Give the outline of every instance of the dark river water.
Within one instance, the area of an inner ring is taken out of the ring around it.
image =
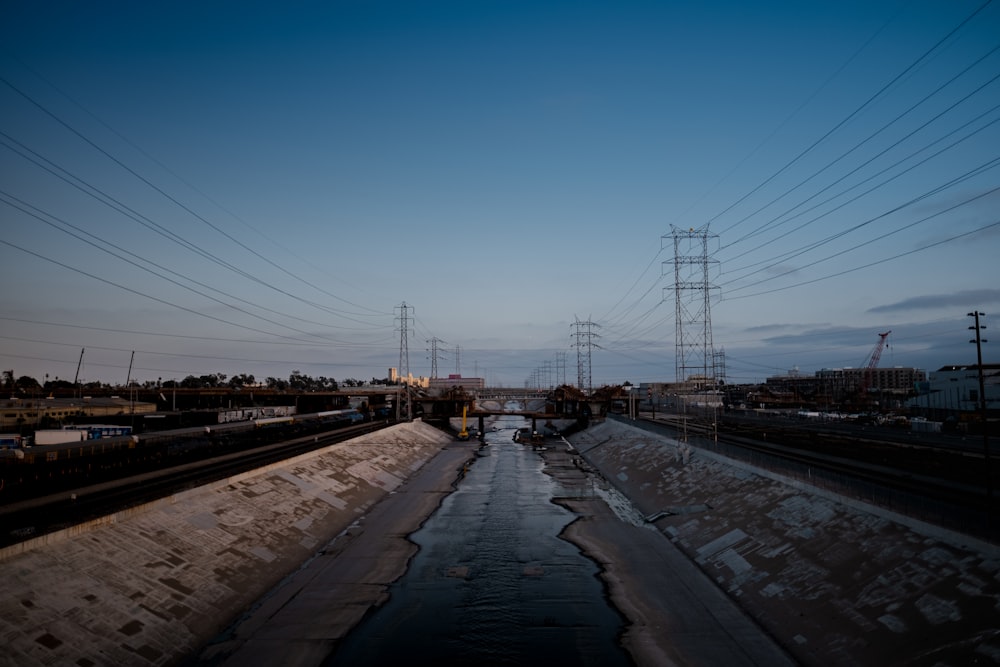
[[[557,486],[542,471],[542,459],[529,447],[512,442],[514,430],[506,429],[488,433],[484,450],[455,491],[421,529],[410,537],[421,547],[403,578],[390,588],[391,599],[353,631],[325,665],[441,665],[466,664],[481,667],[493,665],[631,665],[631,660],[617,642],[624,620],[606,601],[596,565],[557,535],[575,516],[550,501]],[[498,426],[524,426],[522,417],[503,417]]]

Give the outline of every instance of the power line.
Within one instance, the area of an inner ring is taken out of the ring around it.
[[[291,346],[326,347],[380,347],[390,341],[389,337],[377,341],[367,340],[363,342],[339,342],[288,340],[275,341],[271,340],[236,339],[228,337],[207,336],[145,331],[120,328],[99,327],[61,322],[57,322],[0,316],[0,320],[30,324],[95,331],[120,334],[163,337],[174,339],[185,339],[243,344],[253,344]]]
[[[993,1],[987,0],[966,17],[919,57],[871,96],[858,107],[834,126],[765,180],[728,207],[708,220],[707,226],[754,194],[792,166],[845,125],[882,95],[891,87],[900,80],[961,29]],[[724,229],[721,233],[725,234],[747,219],[743,218]]]
[[[353,316],[369,316],[335,309],[304,298],[282,289],[200,247],[146,216],[126,205],[114,197],[73,174],[0,130],[0,135],[8,140],[0,142],[9,150],[116,212],[189,251],[222,267],[248,280],[317,309],[360,323],[366,324]]]
[[[730,243],[726,247],[733,245],[759,234],[770,227],[778,220],[866,166],[955,109],[960,105],[970,99],[1000,78],[1000,73],[993,77],[883,150],[815,193],[779,215],[736,240]],[[858,143],[794,186],[785,191],[742,219],[739,224],[776,203],[815,178],[882,133],[918,107],[926,102],[977,64],[1000,49],[998,45],[916,103]]]
[[[83,237],[84,235],[147,263],[165,272],[178,277],[185,277],[168,268],[133,253],[98,236],[89,233],[77,226],[28,204],[4,191],[0,191],[0,201],[100,251],[110,255],[124,262],[181,288],[239,312],[275,325],[285,327],[295,332],[307,335],[316,335],[259,315],[195,289],[161,273],[99,245],[95,242]],[[314,321],[288,314],[254,303],[187,277],[192,283],[241,302],[287,318],[321,326],[337,326],[326,323]],[[60,226],[45,218],[49,218],[80,233],[75,233]],[[6,200],[11,198],[16,204]]]
[[[769,294],[823,281],[834,277],[838,277],[907,256],[963,238],[1000,226],[1000,220],[969,231],[959,234],[901,253],[869,263],[813,279],[786,286],[735,297],[728,297],[732,299],[740,299]]]
[[[1000,156],[978,167],[952,182],[944,185],[930,193],[926,193],[890,210],[856,225],[848,230],[843,230],[784,258],[786,260],[806,252],[888,216],[927,197],[968,178],[972,175],[977,175],[988,168],[993,168],[1000,165]],[[901,227],[846,249],[812,262],[812,266],[866,246],[954,210],[987,196],[1000,189],[999,187],[969,198],[925,217],[909,223]],[[770,276],[752,285],[734,288],[729,293],[745,289],[791,274],[795,271],[790,270],[780,274]],[[758,269],[742,277],[744,278],[774,266]],[[962,235],[951,238],[957,240]]]
[[[229,320],[198,311],[140,291],[101,277],[91,273],[45,256],[0,238],[0,243],[42,260],[88,277],[103,283],[168,306],[202,317],[250,331],[267,335],[294,340],[303,340],[294,337],[282,335],[229,321]]]

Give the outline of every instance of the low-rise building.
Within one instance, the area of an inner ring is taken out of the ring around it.
[[[460,387],[467,392],[470,392],[485,389],[486,383],[484,378],[480,378],[464,377],[459,374],[451,374],[446,378],[429,378],[426,386],[432,394],[447,390],[453,387]]]
[[[949,417],[964,420],[981,411],[981,404],[979,380],[979,365],[949,365],[931,373],[925,382],[918,385],[918,395],[907,403],[908,407],[929,419],[943,421]],[[1000,364],[982,364],[987,413],[990,417],[995,418],[1000,414]]]
[[[152,413],[156,411],[156,403],[135,402],[118,397],[46,398],[19,398],[15,397],[0,401],[0,431],[18,432],[23,428],[34,428],[43,423],[58,424],[75,420],[80,417],[91,418],[121,415]]]

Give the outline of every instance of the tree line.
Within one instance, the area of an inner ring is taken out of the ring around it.
[[[135,380],[129,381],[128,388],[150,389],[173,388],[197,389],[214,388],[247,389],[260,388],[278,391],[309,392],[336,391],[341,387],[358,387],[367,385],[391,385],[389,378],[379,379],[373,377],[370,382],[349,378],[338,382],[335,378],[323,376],[313,377],[294,369],[287,379],[271,377],[258,381],[253,374],[242,373],[230,376],[223,373],[212,373],[198,376],[189,375],[181,380],[148,380],[141,382]],[[13,369],[3,371],[0,383],[5,393],[27,395],[81,389],[89,391],[110,390],[123,387],[97,381],[76,384],[57,378],[51,380],[46,375],[43,383],[28,375],[16,377]]]

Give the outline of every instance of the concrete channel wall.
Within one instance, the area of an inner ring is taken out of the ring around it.
[[[291,460],[0,551],[3,582],[0,600],[0,664],[22,667],[49,665],[165,665],[178,663],[205,644],[286,576],[292,573],[449,443],[452,437],[416,421],[392,427]]]
[[[576,449],[643,514],[794,656],[805,665],[937,665],[1000,664],[1000,546],[852,501],[694,447],[611,420],[569,437]]]

